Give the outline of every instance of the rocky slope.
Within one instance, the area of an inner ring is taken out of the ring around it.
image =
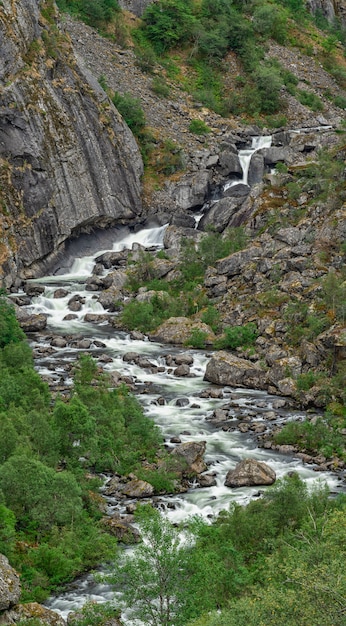
[[[58,26],[55,5],[52,1],[24,0],[13,2],[6,0],[0,6],[0,29],[1,51],[0,74],[0,153],[1,165],[0,254],[2,279],[5,286],[10,287],[18,276],[27,277],[42,272],[46,262],[56,255],[65,240],[83,230],[134,220],[141,213],[140,182],[142,163],[136,143],[131,133],[94,78],[74,54],[68,38]]]

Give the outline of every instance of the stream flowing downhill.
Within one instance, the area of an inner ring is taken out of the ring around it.
[[[237,416],[255,412],[257,421],[265,420],[265,413],[275,409],[278,422],[291,419],[304,418],[304,411],[279,408],[278,397],[256,390],[225,387],[221,398],[201,397],[201,393],[212,386],[203,380],[206,365],[212,353],[161,344],[147,340],[132,340],[127,333],[115,330],[107,321],[92,323],[84,321],[87,313],[106,313],[93,292],[85,290],[85,284],[92,271],[98,252],[75,259],[70,269],[63,274],[41,278],[33,282],[45,285],[44,293],[34,298],[29,308],[31,313],[45,313],[48,317],[47,329],[44,334],[31,336],[37,370],[44,376],[49,376],[56,385],[63,379],[64,384],[72,384],[66,366],[74,362],[85,349],[74,347],[73,339],[91,339],[91,344],[88,350],[96,360],[104,354],[111,358],[108,363],[101,362],[106,371],[118,370],[124,376],[130,376],[134,379],[139,400],[145,412],[161,428],[167,447],[173,447],[169,440],[176,435],[183,442],[204,440],[207,444],[205,458],[209,471],[216,474],[216,486],[201,488],[193,484],[187,493],[160,497],[157,504],[173,524],[182,522],[192,515],[199,515],[206,519],[210,519],[229,506],[231,502],[245,503],[258,494],[258,487],[232,489],[224,486],[226,474],[243,458],[251,457],[264,462],[274,469],[278,479],[295,470],[309,485],[318,480],[328,483],[330,490],[337,491],[339,482],[337,476],[326,472],[315,472],[313,466],[305,466],[298,458],[257,447],[254,437],[237,431],[222,431],[205,419],[218,407],[230,401]],[[114,596],[108,584],[94,582],[92,574],[79,579],[63,594],[48,601],[47,606],[66,617],[69,612],[79,609],[88,599],[104,603]],[[165,225],[131,233],[126,229],[115,231],[113,250],[119,250],[137,243],[145,247],[162,247]],[[172,369],[167,367],[164,356],[188,351],[193,358],[190,377],[175,377]],[[133,363],[124,361],[122,356],[131,351],[146,357],[161,370],[154,373]],[[74,313],[74,319],[65,319],[69,312],[68,303],[74,295],[81,296],[82,308]],[[68,347],[50,349],[51,335],[69,337]],[[124,512],[125,504],[108,498],[108,512]],[[60,287],[68,292],[64,297],[56,298],[53,294]],[[124,615],[122,619],[125,624],[131,624]]]

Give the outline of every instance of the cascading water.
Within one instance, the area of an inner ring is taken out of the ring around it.
[[[225,474],[240,460],[249,456],[266,462],[275,470],[278,479],[294,469],[308,484],[316,480],[316,474],[311,466],[304,466],[298,458],[278,454],[274,451],[257,448],[254,439],[237,431],[225,431],[217,429],[205,419],[215,409],[230,401],[236,414],[245,416],[248,411],[256,411],[256,420],[265,422],[264,412],[272,409],[277,398],[260,391],[224,388],[222,398],[201,397],[201,392],[210,386],[203,379],[206,364],[210,355],[196,350],[189,351],[193,357],[191,377],[177,378],[171,369],[163,367],[165,354],[174,354],[180,351],[176,347],[164,346],[154,342],[133,340],[124,332],[115,331],[107,322],[96,325],[83,321],[88,311],[102,308],[95,298],[95,294],[85,290],[85,282],[99,253],[91,257],[87,257],[76,260],[69,274],[46,277],[36,281],[47,285],[44,294],[36,298],[30,307],[30,312],[45,312],[48,316],[48,332],[68,336],[75,334],[91,340],[90,352],[95,358],[106,353],[113,360],[103,367],[109,371],[116,370],[133,377],[139,390],[145,387],[146,393],[138,396],[144,410],[160,427],[167,443],[175,435],[183,442],[203,440],[207,442],[206,457],[209,472],[215,472],[216,485],[206,488],[191,488],[187,493],[160,498],[163,512],[174,524],[184,521],[191,515],[200,515],[207,519],[215,515],[234,501],[245,503],[257,492],[258,488],[242,488],[233,490],[224,486]],[[68,613],[81,607],[87,600],[108,601],[113,593],[107,585],[97,583],[89,576],[74,584],[70,591],[48,602],[48,606],[66,617]],[[75,347],[56,348],[55,354],[44,355],[36,361],[37,368],[43,373],[52,375],[52,362],[59,362],[53,375],[59,377],[61,366],[74,360],[82,350]],[[137,243],[148,246],[162,247],[164,226],[129,234],[115,243],[112,250],[119,250]],[[123,360],[123,355],[130,350],[146,356],[163,371],[153,372]],[[83,304],[75,319],[66,319],[67,303],[72,296],[77,294],[83,296]],[[337,478],[330,473],[318,472],[319,479],[327,482],[331,489],[335,489],[338,483]],[[278,415],[279,420],[303,417],[304,413],[282,410]],[[56,287],[63,287],[69,294],[61,298],[53,298]],[[123,502],[109,502],[109,510],[123,511]],[[41,336],[33,345],[35,349],[49,345]],[[102,349],[94,341],[95,337],[102,340]],[[158,402],[158,397],[164,397],[165,403]],[[184,403],[176,402],[183,397]]]
[[[251,159],[254,153],[263,148],[270,147],[272,142],[272,136],[257,136],[252,138],[252,144],[250,148],[246,149],[239,150],[239,157],[240,163],[242,168],[243,176],[241,180],[234,180],[227,182],[224,186],[224,191],[235,185],[240,183],[248,185],[248,175]]]

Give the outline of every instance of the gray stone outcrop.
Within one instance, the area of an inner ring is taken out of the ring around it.
[[[29,623],[33,620],[37,623],[47,626],[66,626],[65,620],[57,613],[35,602],[24,604],[15,605],[11,610],[7,611],[2,615],[0,617],[0,625],[2,626],[21,623]]]
[[[171,451],[171,455],[183,463],[183,471],[187,473],[199,474],[203,472],[208,468],[203,458],[206,448],[206,444],[205,440],[200,442],[186,442],[179,445]]]
[[[20,581],[19,576],[9,563],[8,559],[4,555],[0,555],[0,611],[6,610],[17,603],[19,599],[21,591],[20,588]]]
[[[268,384],[266,372],[258,366],[250,361],[238,357],[225,351],[221,351],[214,354],[207,365],[204,377],[205,380],[218,385],[237,387],[251,387],[257,389],[267,389]]]
[[[273,469],[266,464],[250,458],[246,458],[239,462],[234,469],[228,472],[225,481],[225,486],[234,488],[241,487],[251,486],[270,485],[274,483],[276,479],[276,475]]]
[[[2,218],[1,228],[8,236],[8,256],[13,259],[22,276],[29,276],[50,260],[65,240],[81,231],[131,220],[141,212],[140,181],[142,162],[135,139],[117,111],[95,79],[74,54],[68,39],[60,29],[53,40],[52,24],[40,16],[38,0],[4,1],[2,7],[3,18],[0,22],[1,54],[0,71],[0,84],[2,88],[0,99],[0,157],[8,175],[1,181],[8,215]],[[11,283],[9,262],[3,271],[5,284]],[[10,247],[10,239],[13,234],[17,245]],[[44,41],[55,47],[53,53]]]

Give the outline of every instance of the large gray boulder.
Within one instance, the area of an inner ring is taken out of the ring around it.
[[[199,442],[186,442],[177,446],[171,453],[171,456],[175,457],[183,463],[183,471],[189,474],[199,474],[203,472],[208,468],[203,458],[206,447],[206,441],[201,441]]]
[[[0,611],[6,610],[17,603],[21,594],[19,574],[10,566],[8,559],[4,555],[0,555]]]
[[[209,190],[210,174],[208,170],[202,170],[187,179],[172,187],[171,192],[172,198],[180,209],[191,209],[195,207],[202,206],[207,198]]]
[[[215,335],[208,325],[198,320],[193,320],[189,318],[181,317],[171,317],[160,325],[153,335],[153,338],[158,341],[165,343],[169,343],[181,345],[187,343],[191,337],[192,333],[195,331],[200,331],[205,333],[205,338],[207,343],[212,343],[215,339]]]
[[[228,472],[225,481],[225,486],[234,488],[248,486],[270,485],[274,483],[276,479],[276,475],[273,469],[272,469],[266,464],[250,458],[247,458],[238,463],[234,469]]]
[[[230,277],[235,276],[239,274],[244,270],[245,266],[253,260],[257,258],[261,257],[262,253],[261,248],[255,246],[236,252],[216,262],[217,274],[224,274]]]
[[[133,498],[146,498],[151,497],[154,493],[154,489],[152,485],[146,481],[135,478],[125,484],[121,492],[128,497]]]
[[[197,229],[204,230],[211,226],[218,232],[223,232],[228,225],[231,219],[238,210],[244,201],[244,197],[225,197],[214,203],[207,212],[203,214]]]
[[[208,363],[206,369],[204,380],[208,381],[212,383],[224,386],[253,388],[265,390],[268,386],[267,374],[258,366],[250,361],[238,357],[225,351],[221,351],[214,354]]]

